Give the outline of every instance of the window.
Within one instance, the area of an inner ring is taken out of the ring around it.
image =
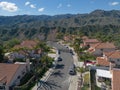
[[[111,63],[115,63],[115,61],[111,61]]]

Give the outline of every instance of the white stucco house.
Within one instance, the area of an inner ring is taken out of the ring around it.
[[[38,48],[35,49],[36,45],[37,47],[38,42],[31,40],[28,40],[24,41],[20,44],[19,45],[15,45],[12,49],[13,49],[13,51],[5,54],[6,57],[11,61],[12,61],[17,58],[18,59],[24,59],[28,56],[32,58],[40,58],[42,53],[42,49]]]
[[[0,90],[11,90],[12,87],[20,84],[20,81],[26,73],[30,70],[30,65],[28,61],[27,63],[21,64],[16,64],[18,63],[14,64],[0,63]]]

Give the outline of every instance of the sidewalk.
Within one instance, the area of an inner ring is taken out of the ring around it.
[[[47,81],[47,80],[53,71],[53,70],[54,69],[50,68],[41,79],[43,81]],[[37,90],[38,86],[37,87],[37,82],[34,87],[33,86],[32,90]]]

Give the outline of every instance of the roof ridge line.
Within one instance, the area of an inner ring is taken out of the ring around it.
[[[107,56],[109,57],[110,56],[115,52],[117,51],[112,51],[110,55]]]
[[[95,48],[101,44],[101,42],[99,42],[98,45],[95,46]]]

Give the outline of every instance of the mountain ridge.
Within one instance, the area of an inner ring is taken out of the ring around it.
[[[60,32],[68,33],[69,32],[76,32],[76,30],[79,30],[79,32],[85,32],[88,28],[89,32],[90,32],[92,28],[96,28],[92,30],[95,30],[100,29],[100,32],[102,28],[107,26],[107,27],[109,30],[114,29],[113,27],[118,30],[119,30],[120,24],[120,10],[112,10],[108,11],[102,10],[96,10],[90,13],[84,14],[70,14],[56,15],[52,16],[46,15],[25,15],[7,16],[0,16],[0,36],[2,40],[8,40],[12,38],[20,37],[21,35],[25,37],[26,38],[30,38],[37,37],[39,33],[39,35],[45,35],[46,38],[51,30],[57,29],[58,34]],[[85,28],[88,27],[87,29]]]

